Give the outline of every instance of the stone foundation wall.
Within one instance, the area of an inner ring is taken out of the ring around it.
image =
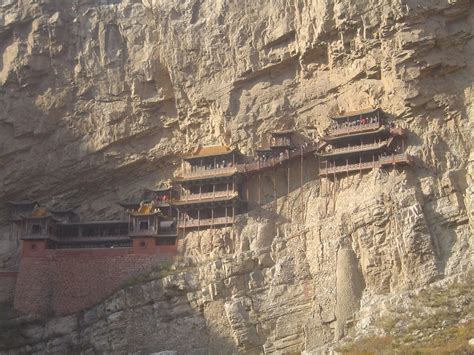
[[[47,256],[43,258],[25,258],[21,259],[15,293],[14,306],[18,311],[39,314],[56,314],[61,315],[70,314],[90,307],[105,299],[122,286],[129,280],[142,274],[148,273],[167,260],[171,260],[176,250],[176,246],[160,246],[160,251],[153,255],[139,255],[129,254],[130,248],[101,249],[93,250],[48,250]]]

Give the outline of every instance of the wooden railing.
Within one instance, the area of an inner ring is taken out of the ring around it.
[[[257,171],[262,170],[276,166],[291,159],[299,157],[315,151],[319,148],[314,144],[310,144],[309,146],[296,148],[295,150],[285,153],[281,156],[276,157],[272,157],[264,161],[258,161],[250,163],[242,164],[237,165],[238,171],[244,173],[248,173]]]
[[[330,128],[328,136],[336,136],[348,134],[353,133],[362,132],[379,128],[381,126],[379,122],[375,122],[377,123],[372,123],[362,124],[346,127],[334,128]]]
[[[398,154],[393,154],[389,156],[384,156],[380,157],[379,161],[381,165],[387,165],[391,164],[404,163],[408,164],[412,163],[413,159],[412,158],[409,154],[405,153],[402,153]]]
[[[340,166],[334,166],[320,169],[320,175],[339,174],[337,173],[354,171],[371,169],[379,166],[379,161],[374,161],[376,162],[366,162],[362,163],[348,164]]]
[[[203,200],[207,200],[224,197],[230,197],[237,196],[237,192],[233,191],[217,191],[213,192],[209,192],[198,194],[192,194],[184,195],[180,201],[190,201]]]
[[[321,153],[322,156],[327,155],[331,155],[343,153],[348,152],[363,151],[374,148],[379,148],[387,144],[387,142],[383,142],[379,143],[365,144],[338,148],[336,148],[330,151]]]
[[[184,221],[179,221],[178,224],[178,228],[191,228],[195,227],[206,226],[232,224],[234,223],[234,218],[232,217],[215,217],[217,218],[197,219],[191,219]]]
[[[230,173],[237,172],[237,168],[234,166],[230,167],[218,168],[205,169],[193,171],[182,171],[178,177],[181,178],[185,179],[189,179],[203,177],[214,176],[230,174]]]
[[[321,176],[346,172],[365,170],[376,168],[388,165],[405,164],[411,164],[412,160],[411,156],[405,152],[400,154],[393,154],[389,156],[381,156],[378,161],[358,163],[352,164],[348,164],[340,166],[332,166],[320,168],[319,175]]]

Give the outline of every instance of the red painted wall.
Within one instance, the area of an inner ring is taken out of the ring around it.
[[[15,286],[18,272],[0,271],[0,303],[9,303],[13,301],[15,292]]]
[[[46,250],[44,256],[26,254],[21,260],[16,284],[14,305],[17,310],[27,313],[64,315],[83,310],[100,302],[124,285],[126,281],[131,279],[141,274],[148,273],[165,261],[172,259],[176,252],[176,246],[154,246],[147,249],[147,253],[140,255],[134,252],[133,248],[70,249]]]
[[[44,257],[46,254],[47,249],[46,248],[46,240],[23,240],[22,243],[22,257]]]

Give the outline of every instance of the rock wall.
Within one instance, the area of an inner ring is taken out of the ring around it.
[[[266,142],[271,129],[294,128],[309,138],[329,125],[328,114],[371,106],[380,106],[393,122],[408,130],[407,151],[415,157],[415,168],[373,171],[332,180],[317,178],[317,159],[306,158],[302,188],[297,161],[276,171],[277,202],[273,201],[273,175],[261,176],[263,206],[256,205],[256,179],[248,183],[252,201],[250,213],[241,216],[235,228],[190,233],[179,242],[184,256],[193,260],[195,287],[176,299],[159,299],[165,310],[182,304],[200,321],[194,332],[188,315],[173,314],[171,324],[181,324],[188,340],[211,352],[278,353],[316,350],[351,332],[358,308],[364,309],[373,300],[397,295],[472,268],[473,187],[472,123],[474,118],[472,83],[474,71],[473,6],[470,0],[351,1],[287,0],[256,1],[157,0],[21,1],[2,2],[0,83],[4,108],[0,114],[0,160],[6,168],[0,171],[0,201],[30,196],[53,204],[68,203],[88,218],[107,218],[118,214],[115,202],[171,176],[178,163],[177,154],[199,144],[233,143],[247,154]],[[110,320],[104,315],[91,321],[92,327],[108,322],[97,350],[134,349],[135,339],[127,324],[139,321],[125,305],[122,319]],[[2,234],[2,260],[7,267],[15,264],[16,241],[4,227]],[[139,338],[152,349],[190,349],[152,333]],[[154,322],[163,313],[145,311],[137,316]],[[44,335],[34,335],[39,350],[51,345]],[[4,204],[0,204],[2,222],[7,218]],[[119,340],[115,329],[128,329]],[[88,328],[78,324],[78,333]]]

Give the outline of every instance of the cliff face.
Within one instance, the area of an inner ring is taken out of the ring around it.
[[[357,311],[375,301],[470,269],[472,260],[473,192],[472,120],[474,116],[472,84],[474,71],[474,8],[470,0],[346,1],[223,1],[93,0],[55,1],[7,0],[0,3],[0,84],[3,109],[0,113],[0,201],[30,196],[44,202],[80,206],[79,212],[89,218],[111,217],[118,212],[115,202],[159,181],[169,179],[177,165],[176,155],[199,144],[236,143],[245,154],[266,142],[270,129],[294,127],[308,137],[328,126],[328,113],[380,106],[395,123],[408,129],[408,152],[415,156],[416,167],[343,177],[335,182],[318,179],[315,159],[305,159],[304,186],[300,186],[300,166],[297,162],[276,172],[278,202],[272,201],[271,176],[263,176],[265,202],[241,217],[236,228],[190,233],[180,243],[184,254],[193,259],[193,287],[170,306],[170,298],[147,300],[156,306],[190,308],[196,321],[195,333],[208,337],[208,343],[195,346],[218,352],[220,346],[239,352],[286,352],[318,349],[348,334],[357,320]],[[15,262],[16,241],[6,226],[0,229],[2,260],[6,268]],[[133,340],[115,345],[109,336],[107,342],[90,342],[93,349],[138,351]],[[160,349],[189,349],[171,342],[151,340],[151,334],[143,339]],[[187,328],[192,324],[178,310],[171,320]],[[44,346],[50,338],[42,333],[33,340]],[[3,202],[0,206],[1,220],[7,220]],[[84,332],[85,322],[76,324]]]

